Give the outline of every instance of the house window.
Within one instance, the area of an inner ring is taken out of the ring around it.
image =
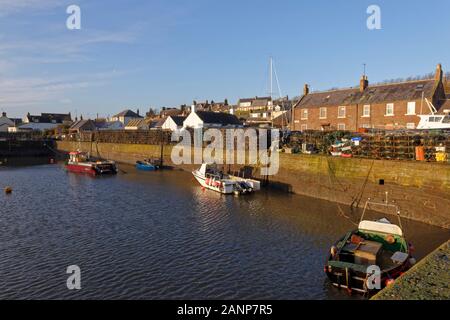
[[[415,115],[416,113],[416,102],[408,102],[407,107],[407,115]]]
[[[370,117],[371,110],[371,106],[369,105],[364,105],[363,108],[363,115],[361,116],[366,117]]]
[[[338,109],[338,118],[345,118],[346,116],[346,107],[344,106],[339,106]]]
[[[370,129],[371,127],[371,125],[369,124],[364,124],[363,123],[362,128],[366,129]]]
[[[308,110],[306,109],[302,109],[301,115],[301,119],[303,120],[307,120],[308,118]]]
[[[307,124],[302,124],[301,127],[301,131],[306,131],[307,129]]]
[[[408,128],[406,129],[415,129],[415,123],[407,123],[406,127]]]
[[[394,116],[394,104],[392,103],[390,103],[386,105],[386,111],[385,116]]]
[[[326,119],[327,117],[327,108],[325,107],[321,107],[320,110],[320,119]]]
[[[345,124],[341,123],[339,125],[338,123],[338,127],[337,125],[339,131],[345,131],[346,129],[344,128],[346,128]]]

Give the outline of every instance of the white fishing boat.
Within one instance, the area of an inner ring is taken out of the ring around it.
[[[420,121],[417,127],[417,129],[422,130],[443,129],[450,129],[450,114],[438,115],[434,114],[436,115],[419,115],[420,119]]]
[[[213,164],[203,164],[199,169],[192,172],[195,178],[200,184],[204,188],[208,189],[224,194],[241,194],[252,193],[253,191],[260,190],[260,182],[252,179],[246,179],[238,177],[225,174],[222,171],[218,170],[217,166]]]
[[[437,114],[437,110],[431,102],[425,97],[425,100],[430,110],[431,114],[425,115],[419,115],[420,119],[417,129],[421,130],[446,129],[450,129],[450,110],[444,110],[443,113],[445,114]]]

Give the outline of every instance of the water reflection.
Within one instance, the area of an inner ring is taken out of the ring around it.
[[[323,272],[323,263],[330,246],[336,239],[354,226],[339,214],[335,204],[283,193],[265,191],[249,196],[225,196],[209,191],[203,191],[189,173],[176,171],[139,172],[130,167],[122,166],[121,174],[111,177],[94,178],[65,172],[62,165],[47,165],[0,171],[1,184],[13,186],[14,192],[10,197],[2,195],[0,199],[0,268],[2,275],[0,286],[0,298],[10,298],[159,299],[163,298],[184,299],[345,299],[347,296],[330,287]],[[403,221],[409,235],[421,257],[449,237],[448,231],[409,221]],[[83,277],[81,292],[69,292],[65,287],[65,268],[73,263],[81,266]],[[356,213],[352,218],[358,220]]]

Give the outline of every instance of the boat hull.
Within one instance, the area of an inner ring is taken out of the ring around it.
[[[88,174],[94,176],[112,174],[116,174],[117,172],[115,165],[111,164],[91,165],[93,164],[72,164],[70,163],[66,165],[66,167],[67,171],[71,172],[76,173]]]
[[[387,285],[388,280],[395,280],[412,267],[411,266],[408,259],[407,261],[395,268],[387,271],[382,271],[381,274],[380,289],[369,289],[367,286],[367,280],[370,275],[366,272],[361,272],[361,270],[356,270],[350,267],[349,268],[341,267],[332,267],[327,263],[324,270],[333,286],[340,289],[345,289],[349,292],[357,292],[361,294],[367,294],[372,295],[385,288]]]
[[[234,183],[232,182],[216,181],[213,179],[208,178],[203,175],[197,171],[192,172],[195,178],[200,184],[202,187],[224,194],[233,194],[234,190]]]
[[[97,175],[96,171],[91,167],[93,166],[85,166],[68,164],[66,167],[67,171],[75,173],[80,173],[92,175]]]
[[[143,164],[136,164],[136,169],[143,171],[153,171],[157,170],[156,166]]]

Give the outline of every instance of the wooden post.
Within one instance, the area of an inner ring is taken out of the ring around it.
[[[161,145],[160,150],[160,166],[163,167],[163,154],[164,146],[163,135],[163,131],[161,128],[160,141]]]

